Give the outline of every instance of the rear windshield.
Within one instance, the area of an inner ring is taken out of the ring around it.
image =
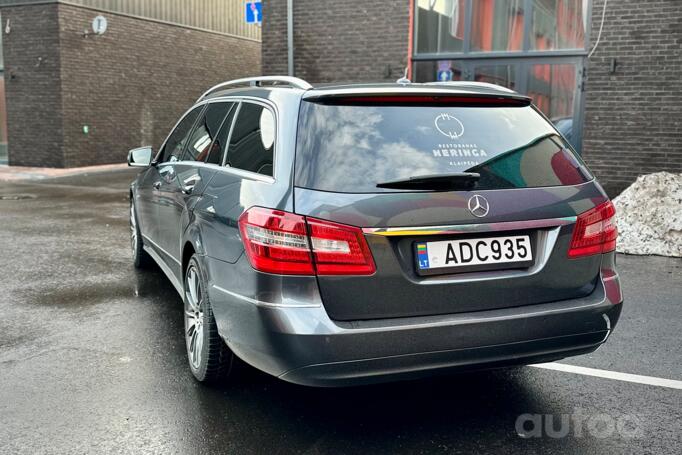
[[[327,105],[303,101],[299,120],[296,159],[296,186],[334,192],[357,193],[393,192],[402,190],[376,188],[376,184],[418,176],[476,171],[481,175],[475,189],[521,188],[580,184],[593,179],[585,165],[549,123],[530,106],[516,107],[374,106]]]

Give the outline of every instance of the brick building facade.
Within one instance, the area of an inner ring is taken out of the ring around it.
[[[9,158],[9,165],[68,167],[124,162],[128,148],[150,144],[158,147],[179,116],[207,87],[224,80],[260,74],[261,49],[259,40],[121,14],[55,1],[0,6],[3,28],[3,43]],[[107,18],[108,28],[103,35],[83,34],[90,29],[93,18],[100,14]]]
[[[682,92],[678,83],[682,64],[682,2],[674,0],[653,0],[645,2],[626,0],[608,1],[600,44],[589,59],[587,55],[595,44],[601,23],[604,0],[585,1],[581,0],[498,0],[498,4],[517,4],[525,9],[524,24],[532,18],[537,21],[538,13],[527,14],[533,8],[563,8],[574,15],[576,8],[580,10],[584,45],[572,50],[538,49],[538,30],[532,29],[523,45],[519,42],[518,52],[491,52],[459,56],[452,53],[446,56],[452,67],[462,68],[462,78],[490,81],[485,77],[478,78],[474,65],[489,62],[515,68],[517,80],[507,84],[532,96],[537,79],[521,80],[518,75],[525,70],[528,74],[549,68],[568,70],[570,77],[575,79],[574,106],[569,112],[576,145],[611,196],[618,193],[640,174],[661,171],[682,172]],[[397,79],[411,59],[413,80],[422,82],[425,66],[436,66],[437,53],[421,58],[417,47],[408,57],[410,13],[424,3],[430,4],[418,12],[423,13],[430,7],[454,8],[458,1],[463,11],[457,18],[463,23],[466,7],[481,7],[493,0],[440,0],[429,2],[416,0],[386,0],[370,2],[359,0],[339,0],[332,2],[296,0],[293,8],[294,25],[295,75],[312,82],[351,81],[391,81]],[[262,40],[263,74],[287,74],[286,0],[264,0]],[[564,28],[570,16],[557,21],[556,28]],[[435,80],[436,72],[429,67],[425,77]],[[513,47],[512,38],[507,38],[505,50]],[[462,27],[461,34],[473,32]]]
[[[407,54],[409,11],[408,0],[383,0],[372,2],[353,0],[340,0],[332,2],[322,2],[311,0],[295,0],[293,4],[295,57],[295,75],[311,82],[363,81],[395,80],[403,74],[406,63]],[[265,0],[263,4],[262,58],[264,74],[287,74],[287,69],[286,0]]]
[[[682,89],[680,85],[682,70],[682,2],[675,0],[651,0],[644,2],[633,0],[608,1],[603,30],[599,46],[589,61],[586,88],[585,122],[583,144],[583,156],[608,190],[613,193],[622,191],[640,175],[659,171],[682,172]],[[604,0],[595,0],[592,31],[592,43],[596,38]]]

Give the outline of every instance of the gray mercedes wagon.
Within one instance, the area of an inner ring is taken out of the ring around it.
[[[314,87],[302,80],[288,77],[259,77],[226,82],[211,88],[184,114],[156,154],[148,146],[129,151],[129,165],[143,168],[130,189],[130,227],[135,266],[156,262],[184,300],[185,336],[190,369],[199,381],[213,381],[230,374],[235,357],[282,380],[314,386],[334,386],[411,378],[434,373],[544,362],[593,351],[605,342],[619,318],[623,299],[615,264],[615,208],[583,162],[551,123],[523,96],[501,87],[480,83],[339,85]]]

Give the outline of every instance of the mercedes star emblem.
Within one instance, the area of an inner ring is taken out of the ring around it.
[[[468,204],[468,208],[473,215],[480,218],[484,217],[488,214],[489,210],[489,204],[487,200],[482,196],[478,195],[474,195],[469,199]]]

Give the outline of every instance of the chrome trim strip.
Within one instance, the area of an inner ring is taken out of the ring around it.
[[[260,182],[272,184],[275,182],[275,178],[261,174],[256,173],[236,168],[228,167],[222,167],[218,170],[227,173],[232,174],[252,180],[260,181]]]
[[[459,234],[477,232],[491,232],[552,227],[556,227],[571,224],[576,222],[577,216],[566,217],[550,219],[530,220],[490,223],[430,226],[383,228],[363,228],[363,233],[372,235],[391,236],[430,235]]]
[[[276,181],[274,177],[268,176],[265,175],[230,167],[222,167],[214,164],[194,161],[175,161],[164,165],[189,165],[204,168],[208,168],[220,172],[231,174],[250,179],[272,184]]]
[[[179,265],[182,265],[182,263],[168,252],[157,244],[157,243],[152,240],[147,236],[143,234],[142,233],[142,237],[149,242],[156,248],[161,251]]]
[[[318,308],[322,306],[319,304],[297,304],[275,303],[267,302],[255,299],[239,294],[233,292],[223,288],[214,284],[211,286],[215,289],[228,295],[247,302],[258,306],[272,308]]]

